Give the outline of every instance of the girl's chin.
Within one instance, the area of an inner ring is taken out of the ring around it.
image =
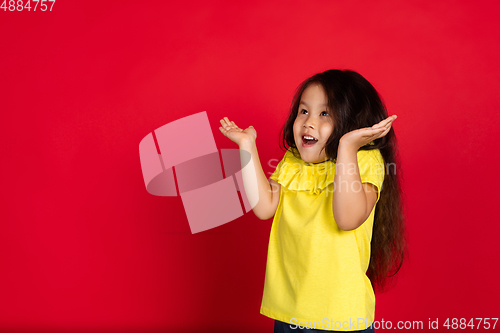
[[[317,159],[319,158],[312,158],[309,154],[305,153],[300,153],[300,151],[299,151],[301,158],[304,162],[309,163],[317,163],[322,162]]]
[[[307,163],[321,163],[328,159],[327,158],[326,156],[321,158],[320,159],[317,155],[313,156],[312,156],[313,154],[306,152],[308,151],[304,152],[302,149],[299,149],[299,153],[300,155],[302,160]]]

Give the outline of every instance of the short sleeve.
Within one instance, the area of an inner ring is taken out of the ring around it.
[[[275,171],[273,173],[270,177],[270,179],[275,180],[273,181],[279,182],[280,176],[283,171],[283,166],[285,159],[286,161],[286,154],[287,156],[286,152],[282,159],[278,164],[276,167]]]
[[[382,185],[384,180],[385,170],[385,164],[382,156],[379,149],[372,150],[364,150],[358,151],[358,164],[360,175],[361,182],[364,183],[366,182],[374,185],[378,188],[379,194],[382,189]]]

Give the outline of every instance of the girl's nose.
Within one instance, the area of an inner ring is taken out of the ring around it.
[[[309,118],[306,122],[305,121],[303,126],[306,128],[310,128],[314,129],[315,127],[315,126],[311,120]]]

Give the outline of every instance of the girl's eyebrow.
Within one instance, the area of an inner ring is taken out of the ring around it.
[[[298,104],[300,105],[302,104],[306,106],[307,107],[309,107],[306,102],[305,102],[301,100],[302,101]],[[326,104],[322,104],[318,107],[328,107],[328,104],[324,103]]]

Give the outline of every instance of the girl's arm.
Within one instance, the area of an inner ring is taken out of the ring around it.
[[[339,228],[343,230],[352,230],[358,228],[369,216],[377,200],[377,187],[369,183],[361,183],[360,175],[357,158],[357,152],[359,148],[378,138],[385,136],[389,131],[393,122],[398,116],[391,116],[378,123],[370,128],[364,128],[352,131],[342,136],[339,143],[334,181],[334,186],[332,207],[334,218]]]
[[[249,163],[252,167],[242,168],[242,176],[247,198],[257,198],[258,200],[257,204],[253,207],[253,212],[259,219],[264,220],[271,219],[274,215],[278,205],[280,194],[280,185],[272,180],[271,181],[277,184],[272,188],[263,171],[259,158],[255,141],[249,140],[248,141],[244,141],[239,145],[240,151],[243,150],[251,154],[251,159]],[[240,156],[243,164],[244,156],[243,151]]]
[[[263,171],[259,158],[255,142],[256,142],[257,133],[255,129],[251,126],[244,130],[240,128],[226,117],[220,120],[221,124],[220,131],[227,137],[238,145],[240,149],[240,157],[242,168],[242,175],[246,197],[253,208],[254,214],[261,220],[269,219],[275,215],[279,201],[281,185],[272,180],[268,181]],[[247,164],[249,152],[251,160]]]
[[[342,140],[339,145],[334,181],[333,202],[333,212],[334,218],[339,228],[346,231],[358,228],[369,216],[377,200],[377,187],[369,183],[361,183],[360,175],[357,158],[357,147],[342,143]]]

